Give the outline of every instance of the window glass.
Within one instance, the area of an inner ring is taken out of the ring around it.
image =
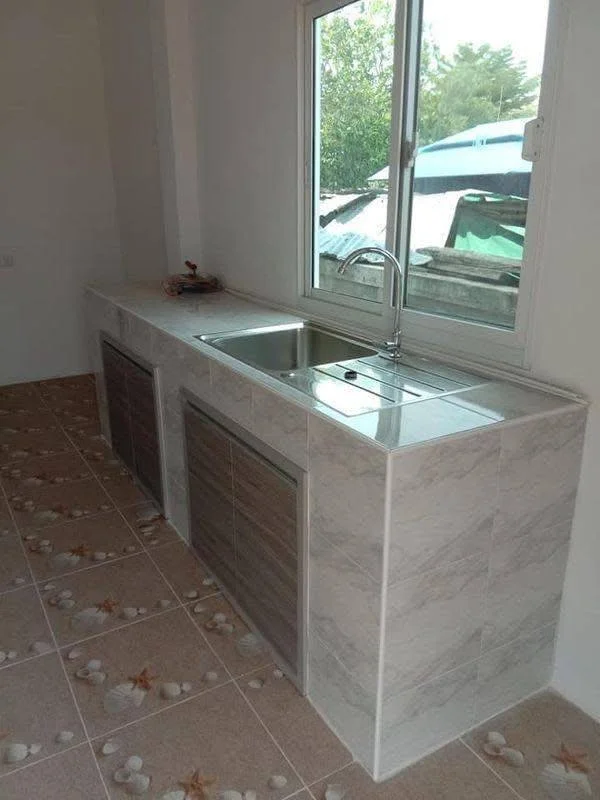
[[[368,255],[339,275],[340,261],[357,248],[378,244],[403,255],[406,278],[404,300],[406,309],[510,329],[514,328],[524,252],[525,234],[533,164],[521,158],[526,123],[537,116],[548,16],[548,0],[408,0],[407,19],[419,21],[406,25],[405,64],[394,63],[396,0],[358,0],[311,19],[313,51],[312,167],[311,288],[327,291],[334,300],[353,299],[372,302],[374,308],[383,301],[384,267],[380,256]],[[390,146],[398,138],[417,141],[413,162],[390,171]],[[399,196],[401,207],[392,209],[398,220],[397,230],[388,231],[389,197]],[[392,85],[403,85],[403,109],[395,114]],[[392,131],[392,119],[403,119],[404,133]]]
[[[417,111],[418,148],[413,171],[410,222],[410,251],[405,303],[408,308],[505,327],[514,328],[523,256],[532,164],[521,157],[525,123],[537,116],[548,12],[547,0],[423,0]]]
[[[341,276],[337,271],[342,259],[359,247],[371,245],[385,246],[388,205],[388,180],[380,181],[379,174],[389,162],[391,131],[395,0],[360,0],[316,19],[314,23],[315,89],[314,174],[315,186],[313,216],[313,278],[315,287],[348,296],[381,303],[383,284],[383,266],[381,257],[369,255]]]

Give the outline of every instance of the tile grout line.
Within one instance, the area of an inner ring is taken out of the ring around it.
[[[177,599],[177,605],[171,608],[140,620],[135,620],[118,628],[83,639],[65,646],[72,646],[104,636],[116,630],[121,630],[121,629],[154,617],[159,616],[182,607],[184,612],[196,629],[209,650],[221,665],[224,672],[230,679],[216,687],[210,687],[193,696],[172,704],[165,708],[157,710],[125,725],[110,731],[106,736],[112,736],[120,730],[127,728],[159,714],[168,709],[192,700],[197,698],[207,693],[229,685],[232,683],[251,713],[258,721],[291,769],[293,773],[299,781],[301,785],[300,789],[296,790],[292,795],[287,795],[286,798],[291,798],[300,792],[305,791],[312,797],[312,793],[307,785],[295,768],[292,762],[283,749],[267,725],[263,720],[244,693],[237,681],[242,679],[265,667],[258,667],[250,671],[239,676],[234,676],[219,655],[215,650],[198,623],[190,613],[191,603],[200,602],[209,598],[216,596],[221,593],[217,591],[207,597],[203,598],[198,598],[186,604],[179,597],[178,593],[151,555],[150,550],[140,538],[129,521],[125,516],[120,508],[110,494],[102,484],[94,469],[85,457],[79,450],[75,444],[69,433],[62,425],[60,419],[59,420],[51,409],[48,410],[54,415],[59,425],[60,429],[70,443],[81,460],[91,472],[90,478],[94,478],[108,497],[114,506],[114,510],[118,513],[141,546],[143,551],[148,557],[168,587],[173,593]],[[42,605],[44,616],[54,642],[57,654],[61,661],[61,665],[80,719],[87,742],[93,757],[103,785],[108,797],[111,797],[99,767],[98,760],[94,752],[91,739],[78,704],[61,656],[59,647],[42,600],[38,584],[39,583],[34,581],[34,587],[39,600]],[[92,569],[96,566],[106,566],[105,562],[100,564],[92,565],[63,576],[56,576],[56,580],[70,577],[68,576]],[[187,550],[193,555],[200,566],[205,567],[190,547],[188,543],[184,542],[187,546]],[[123,557],[119,557],[110,561],[110,563],[123,560]],[[24,550],[24,545],[21,537],[21,548]],[[165,547],[173,542],[168,542],[161,546]],[[14,521],[18,532],[20,532],[19,526]],[[30,570],[32,572],[28,558],[27,563]],[[137,554],[131,554],[125,557],[129,557]],[[134,502],[131,506],[138,505]],[[45,403],[43,396],[41,401]],[[102,513],[112,513],[113,509],[109,512]],[[71,520],[75,522],[81,520]],[[97,739],[103,737],[94,737]],[[12,516],[12,508],[10,512]]]
[[[251,712],[256,718],[274,744],[286,761],[296,777],[300,782],[301,786],[298,792],[308,788],[306,783],[298,772],[280,744],[248,699],[235,680],[233,682],[236,689],[239,693]],[[292,797],[296,792],[291,795]]]
[[[458,741],[470,752],[474,755],[477,760],[481,763],[516,796],[520,800],[527,800],[513,788],[511,784],[492,768],[488,762],[479,755],[468,743],[462,736],[455,741]]]
[[[107,800],[110,800],[110,794],[99,766],[92,749],[91,742],[86,725],[63,661],[55,634],[51,624],[38,586],[34,582],[34,587],[49,633],[54,645],[56,658],[59,660],[64,679],[66,681],[69,692],[82,729],[85,740],[92,751],[93,761],[95,765],[102,785],[106,794]],[[19,539],[24,556],[27,558],[20,527],[17,523],[14,513],[9,505],[9,512],[19,536]],[[7,497],[3,486],[0,486],[0,490],[7,503]],[[49,756],[47,760],[56,756],[60,755],[60,752]],[[38,762],[32,762],[31,766]]]
[[[179,707],[183,705],[194,701],[209,694],[232,684],[234,679],[230,679],[216,686],[209,686],[196,694],[182,698],[167,705],[161,708],[156,709],[143,716],[109,730],[90,739],[90,743],[104,739],[109,739],[113,737],[117,734],[149,719],[160,715],[166,712],[170,709]]]

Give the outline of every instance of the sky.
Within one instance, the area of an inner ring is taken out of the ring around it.
[[[434,39],[439,43],[442,53],[450,55],[458,43],[468,41],[478,44],[488,43],[496,49],[510,43],[518,60],[526,60],[530,75],[540,75],[542,68],[549,0],[424,0],[424,23],[430,25]]]

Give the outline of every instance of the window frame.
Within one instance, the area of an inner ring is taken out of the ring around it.
[[[505,329],[487,324],[457,319],[404,307],[401,312],[403,338],[408,347],[425,352],[445,353],[459,359],[492,362],[528,368],[528,336],[537,283],[541,273],[542,246],[550,181],[550,169],[554,132],[549,112],[555,105],[557,89],[557,71],[563,46],[567,10],[562,0],[549,0],[548,18],[538,114],[544,123],[541,156],[532,168],[524,251],[514,329]],[[301,310],[348,324],[350,311],[352,323],[385,338],[391,329],[394,312],[393,276],[390,269],[384,270],[383,303],[336,294],[313,286],[315,248],[314,235],[319,187],[316,153],[319,133],[314,109],[319,77],[315,64],[314,20],[349,5],[357,0],[305,0],[298,9],[299,85],[299,303]],[[390,182],[386,239],[386,247],[400,255],[402,264],[409,242],[408,236],[412,191],[412,168],[401,165],[414,138],[415,96],[418,85],[418,46],[423,0],[397,0],[396,23],[395,65],[392,95],[392,123],[389,173],[399,178]]]

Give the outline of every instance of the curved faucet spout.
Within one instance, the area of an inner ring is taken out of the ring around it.
[[[385,355],[393,360],[398,360],[401,356],[401,339],[400,316],[403,293],[403,285],[404,275],[402,267],[400,263],[394,254],[385,248],[377,246],[368,246],[357,249],[348,255],[342,262],[338,269],[338,274],[344,274],[349,266],[356,262],[362,256],[368,254],[376,254],[380,255],[394,267],[396,274],[395,315],[394,320],[394,329],[391,341],[386,342],[387,351]]]

